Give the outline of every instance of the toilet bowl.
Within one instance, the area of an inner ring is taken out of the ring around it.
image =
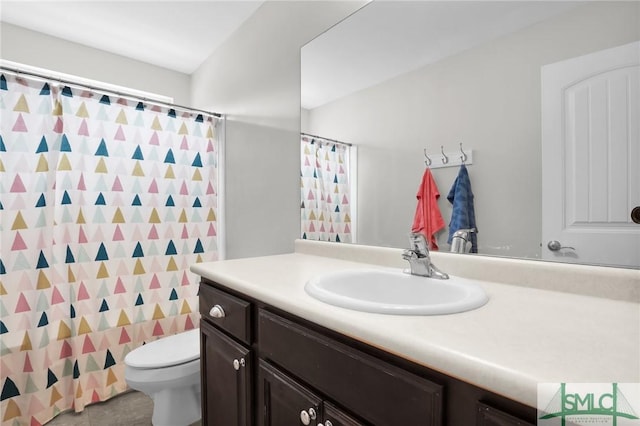
[[[154,404],[152,422],[154,426],[186,426],[201,419],[200,380],[200,337],[199,328],[156,340],[131,351],[125,358],[125,379],[128,385],[133,389],[143,392],[152,398]]]

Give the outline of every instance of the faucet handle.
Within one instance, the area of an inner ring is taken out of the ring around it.
[[[428,245],[424,234],[420,233],[412,233],[409,235],[411,246],[412,244],[412,250],[420,257],[428,257],[429,253]]]
[[[403,259],[406,260],[417,259],[418,257],[415,251],[411,249],[405,249],[402,254]]]

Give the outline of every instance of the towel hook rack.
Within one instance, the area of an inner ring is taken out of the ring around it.
[[[442,164],[446,164],[450,161],[449,160],[448,156],[444,153],[444,149],[443,145],[441,145],[441,149],[442,159],[441,158]]]
[[[459,148],[451,151],[444,151],[444,146],[441,144],[440,154],[436,151],[431,152],[427,152],[427,149],[423,149],[426,166],[431,169],[444,168],[465,165],[473,165],[473,150],[468,148],[463,148],[462,143],[459,143]]]
[[[427,156],[427,152],[426,148],[423,149],[425,160],[425,164],[427,167],[431,166],[432,162],[432,161],[428,155]]]
[[[462,147],[462,143],[459,143],[460,149],[460,151],[462,155],[460,157],[462,163],[464,164],[466,162],[467,158],[467,154],[463,151]]]

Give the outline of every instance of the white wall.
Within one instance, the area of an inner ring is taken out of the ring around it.
[[[361,1],[270,1],[263,4],[192,76],[191,100],[195,107],[227,113],[226,148],[226,221],[227,259],[289,252],[293,251],[293,242],[300,234],[300,157],[299,153],[300,111],[300,47],[363,5]]]
[[[554,19],[500,39],[307,112],[307,125],[302,131],[359,144],[358,228],[359,244],[403,247],[412,222],[416,204],[415,194],[424,169],[423,147],[437,153],[443,144],[446,151],[457,150],[459,141],[468,149],[474,149],[474,163],[469,168],[474,193],[480,253],[536,258],[540,256],[541,229],[540,66],[640,39],[640,2],[607,2],[585,6]],[[451,212],[446,196],[455,178],[458,167],[432,170],[441,194],[439,206],[447,223]],[[442,248],[447,249],[446,232],[442,232],[439,239]]]
[[[177,72],[61,39],[3,22],[0,26],[0,52],[2,59],[73,75],[161,95],[172,97],[175,103],[188,106],[190,102],[190,75]]]

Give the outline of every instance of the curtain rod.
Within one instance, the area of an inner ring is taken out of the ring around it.
[[[0,69],[6,71],[19,75],[25,75],[51,81],[56,81],[63,84],[67,84],[87,89],[91,91],[97,91],[124,97],[130,98],[133,100],[140,100],[160,106],[170,107],[169,108],[182,110],[188,112],[195,112],[207,114],[218,118],[222,117],[222,114],[203,110],[148,98],[138,95],[90,85],[47,75],[31,71],[22,70],[4,65],[0,64]]]
[[[325,137],[314,135],[306,133],[301,133],[301,135],[319,139],[321,139],[332,142],[349,146],[353,146],[353,144],[351,143],[341,141],[327,138]]]

